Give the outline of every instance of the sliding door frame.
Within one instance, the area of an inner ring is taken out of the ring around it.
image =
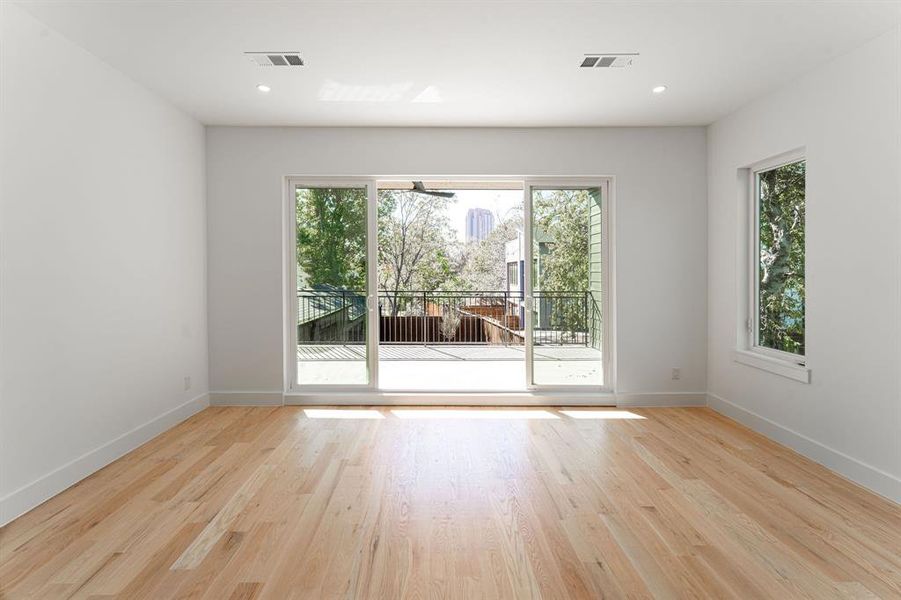
[[[524,269],[525,343],[527,390],[539,392],[549,392],[562,391],[596,393],[611,393],[615,389],[614,346],[613,340],[615,319],[613,297],[614,267],[611,219],[613,208],[613,177],[558,177],[548,176],[544,177],[529,177],[524,180],[523,191],[525,264]],[[602,339],[601,360],[603,383],[599,385],[560,385],[536,384],[534,380],[534,314],[533,263],[534,259],[533,234],[534,230],[533,215],[533,190],[577,190],[599,188],[601,197],[601,234],[602,238],[601,275],[601,335]]]
[[[377,228],[377,195],[376,180],[368,177],[297,177],[285,177],[284,204],[283,259],[284,264],[283,285],[286,294],[284,326],[288,329],[285,338],[284,390],[286,394],[333,392],[371,392],[378,389],[378,368],[377,359],[379,332],[377,301]],[[297,337],[297,318],[298,304],[297,300],[296,225],[296,190],[307,188],[365,188],[367,197],[366,224],[366,329],[366,363],[368,382],[364,384],[298,384]]]
[[[331,399],[340,404],[395,404],[415,395],[418,403],[428,402],[430,395],[438,402],[456,403],[457,399],[463,402],[496,404],[504,398],[523,404],[551,404],[564,399],[573,404],[609,404],[603,395],[613,395],[615,388],[615,325],[614,196],[614,178],[610,176],[584,176],[562,177],[541,176],[419,175],[341,176],[289,176],[284,178],[283,285],[286,292],[284,322],[287,331],[284,350],[285,398],[287,404],[303,404]],[[523,280],[524,302],[531,303],[532,222],[531,187],[600,188],[602,196],[602,353],[603,385],[537,386],[533,384],[532,360],[534,349],[532,345],[531,308],[526,309],[526,379],[523,391],[437,391],[431,390],[395,392],[380,390],[378,379],[378,354],[379,338],[377,261],[378,252],[378,182],[421,180],[497,182],[514,182],[522,185],[524,220],[523,229],[526,263]],[[296,189],[306,187],[367,187],[367,365],[369,380],[367,384],[329,385],[297,385],[297,375],[296,210]]]

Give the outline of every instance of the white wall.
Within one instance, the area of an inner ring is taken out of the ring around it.
[[[215,392],[281,392],[283,388],[282,228],[283,178],[287,175],[615,175],[616,213],[617,391],[627,393],[703,393],[706,389],[706,177],[705,133],[703,128],[540,129],[262,128],[212,127],[207,129],[207,151],[210,361],[211,390]],[[672,367],[682,368],[682,380],[671,380]]]
[[[709,219],[709,320],[708,381],[711,405],[887,496],[901,501],[901,265],[901,174],[901,34],[895,30],[716,123],[708,129]],[[745,268],[739,259],[738,228],[742,217],[737,169],[800,146],[807,147],[807,354],[812,380],[809,386],[732,361],[739,323],[738,299]]]
[[[205,289],[204,129],[195,122],[6,1],[2,3],[0,82],[2,157],[0,161],[0,365],[0,523],[6,522],[205,405],[208,375]],[[192,377],[192,389],[184,391],[184,376]]]

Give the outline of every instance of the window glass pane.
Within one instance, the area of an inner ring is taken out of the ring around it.
[[[757,326],[757,345],[803,356],[805,351],[805,178],[806,162],[800,161],[757,173],[756,182],[758,209]]]
[[[532,295],[533,384],[552,386],[588,385],[604,385],[602,363],[602,317],[601,313],[603,240],[601,190],[595,187],[576,189],[532,189]]]
[[[346,384],[364,384],[368,382],[366,335],[366,251],[367,189],[362,188],[296,188],[296,264],[298,313],[297,318],[297,383],[301,385]]]

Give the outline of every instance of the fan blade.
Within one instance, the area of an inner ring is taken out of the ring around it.
[[[437,197],[448,198],[454,198],[456,194],[453,192],[443,192],[435,190],[429,190],[425,189],[424,184],[420,181],[413,181],[413,190],[414,192]]]

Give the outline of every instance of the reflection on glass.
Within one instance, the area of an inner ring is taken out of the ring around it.
[[[296,188],[297,371],[298,385],[365,384],[370,380],[367,365],[366,256],[366,224],[367,190],[362,188]]]
[[[556,386],[583,385],[603,385],[601,315],[603,231],[601,196],[600,189],[596,187],[577,189],[532,189],[532,243],[533,259],[532,270],[533,384]]]

